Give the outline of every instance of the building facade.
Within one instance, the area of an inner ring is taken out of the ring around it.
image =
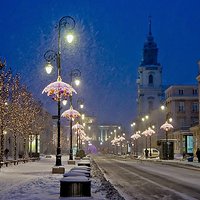
[[[195,155],[197,148],[200,148],[200,109],[199,111],[199,119],[197,123],[195,124],[197,125],[192,126],[190,129],[190,130],[193,134],[193,148],[194,146],[193,151]],[[198,105],[200,105],[200,60],[198,63],[199,70],[198,68],[198,74],[196,78],[196,79],[198,82]]]
[[[194,150],[193,145],[194,141],[193,134],[190,129],[190,127],[191,127],[198,122],[199,118],[199,109],[198,90],[198,86],[194,85],[176,85],[174,86],[170,86],[165,92],[166,96],[167,118],[171,118],[173,119],[172,123],[174,127],[174,130],[170,133],[169,134],[169,138],[174,140],[174,153],[189,154],[193,154]]]
[[[121,125],[99,125],[98,128],[99,129],[98,140],[100,143],[101,144],[102,144],[107,141],[109,140],[111,141],[113,139],[118,137],[118,135],[121,135],[122,131]]]

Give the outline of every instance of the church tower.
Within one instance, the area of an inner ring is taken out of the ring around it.
[[[144,44],[142,61],[138,69],[137,87],[138,91],[137,90],[138,95],[137,100],[138,117],[145,116],[143,115],[149,114],[155,109],[159,107],[162,99],[163,94],[162,89],[162,66],[158,63],[157,59],[158,51],[157,45],[154,41],[154,39],[152,35],[151,26],[151,18],[149,18],[149,31],[148,33],[147,40]]]

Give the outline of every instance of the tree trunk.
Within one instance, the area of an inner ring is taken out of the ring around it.
[[[17,158],[17,136],[18,135],[14,134],[14,160],[18,159]]]
[[[30,135],[30,150],[29,151],[30,155],[28,156],[32,157],[32,135]]]
[[[3,162],[4,152],[4,139],[3,130],[3,126],[1,126],[1,134],[0,132],[1,138],[1,147],[0,158],[0,162]]]
[[[23,149],[24,147],[23,157],[25,160],[26,156],[26,137],[24,137],[23,140]]]

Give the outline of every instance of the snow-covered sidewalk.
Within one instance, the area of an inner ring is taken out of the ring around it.
[[[64,176],[61,174],[53,174],[51,173],[53,165],[55,164],[55,156],[52,156],[52,158],[46,158],[44,157],[39,161],[16,165],[16,166],[12,165],[8,167],[2,167],[0,170],[0,200],[48,200],[69,199],[73,198],[60,198],[60,179]],[[91,190],[92,195],[91,199],[100,200],[109,200],[113,199],[118,200],[122,199],[119,194],[110,183],[106,180],[96,164],[92,161],[92,167]],[[75,166],[73,165],[67,165],[67,156],[62,156],[62,163],[65,167],[66,172]]]

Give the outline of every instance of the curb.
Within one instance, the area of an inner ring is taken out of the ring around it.
[[[200,171],[200,163],[199,166],[194,165],[187,163],[179,163],[182,161],[178,162],[163,161],[161,160],[152,160],[146,159],[148,160],[137,160],[140,161],[149,162],[153,162],[159,164],[169,165],[172,166],[179,167],[187,169],[195,170]]]

